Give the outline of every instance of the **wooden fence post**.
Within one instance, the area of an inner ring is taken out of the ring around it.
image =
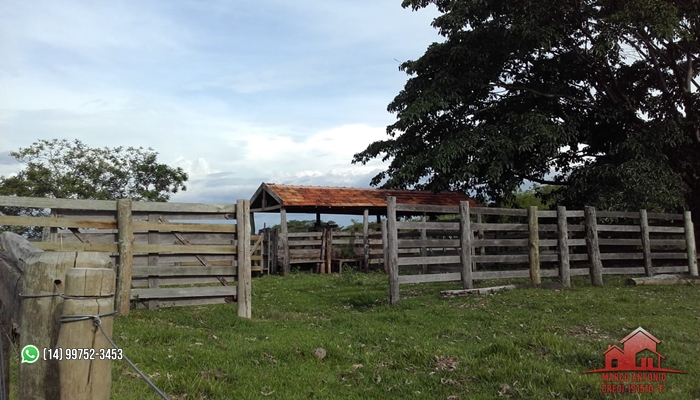
[[[251,265],[250,242],[250,207],[249,200],[238,200],[236,206],[236,211],[237,225],[236,229],[237,241],[237,290],[238,316],[245,318],[251,318]]]
[[[557,211],[558,246],[559,260],[560,264],[559,271],[560,281],[564,287],[571,287],[570,276],[570,263],[568,239],[568,225],[566,213],[566,208],[563,206],[558,206]]]
[[[134,236],[132,226],[132,201],[129,199],[119,199],[117,202],[117,213],[119,264],[115,303],[115,309],[122,315],[128,315],[130,307],[133,263],[133,250]]]
[[[386,260],[388,263],[390,292],[390,304],[395,306],[399,301],[400,294],[398,276],[399,278],[398,263],[398,234],[396,224],[396,197],[391,196],[387,198],[387,236],[388,242],[384,244],[384,251]]]
[[[689,266],[689,271],[690,275],[694,276],[698,276],[698,267],[697,258],[695,237],[694,232],[694,225],[691,218],[691,211],[684,211],[684,225],[686,245],[687,255]]]
[[[639,212],[640,216],[640,225],[641,239],[643,250],[643,259],[645,272],[646,276],[650,277],[654,275],[651,253],[650,239],[648,219],[647,210],[642,208]]]
[[[324,231],[324,235],[325,234],[327,238],[327,242],[325,258],[325,265],[324,263],[325,273],[332,274],[332,257],[333,253],[332,238],[332,229],[329,225]]]
[[[60,398],[66,400],[109,400],[111,381],[111,358],[102,358],[104,354],[117,355],[105,335],[112,336],[113,316],[100,316],[100,323],[105,334],[95,327],[93,319],[70,321],[71,317],[90,315],[105,315],[114,311],[114,299],[110,297],[97,299],[65,299],[62,308],[62,317],[67,319],[61,324],[56,347],[63,350],[62,360],[58,362],[60,381]],[[65,279],[65,296],[113,296],[115,292],[115,274],[112,268],[75,268],[67,271]],[[84,359],[75,359],[73,352],[84,351],[94,351],[93,360],[86,354]]]
[[[590,268],[590,272],[591,282],[593,286],[603,286],[602,267],[597,229],[597,220],[595,207],[587,206],[584,208],[586,232],[586,239]]]
[[[112,263],[105,253],[45,252],[31,255],[25,262],[21,297],[20,334],[20,349],[32,344],[41,350],[45,348],[56,348],[60,328],[57,318],[57,313],[63,303],[63,298],[57,295],[45,296],[64,291],[64,282],[67,271],[72,268],[83,268],[87,267],[113,269]],[[41,360],[32,364],[20,362],[19,371],[18,399],[59,399],[59,382],[58,360],[48,361]],[[114,303],[114,298],[108,300]]]
[[[370,251],[369,228],[369,210],[365,209],[363,213],[363,265],[365,272],[368,272],[370,268]]]
[[[286,214],[286,210],[283,206],[280,210],[280,217],[281,219],[280,224],[281,230],[279,236],[279,242],[281,245],[284,256],[283,265],[282,275],[285,276],[290,273],[290,252],[288,238],[288,231]]]
[[[540,263],[539,240],[538,208],[537,206],[536,206],[530,206],[528,210],[529,250],[530,276],[532,284],[541,284]]]
[[[421,231],[421,240],[424,244],[427,240],[427,229],[423,228],[419,231]],[[427,247],[423,244],[420,249],[421,258],[422,257],[427,257]],[[421,270],[422,274],[427,274],[428,272],[428,264],[422,264],[421,266]],[[427,220],[425,212],[421,218],[421,222],[426,222]]]
[[[387,248],[388,250],[388,232],[387,219],[381,221],[382,247],[383,245],[383,268],[386,274],[389,275],[389,270],[388,253]]]
[[[158,271],[159,257],[159,253],[149,253],[147,257],[149,269],[152,268],[153,275],[149,275],[148,280],[148,288],[160,288]],[[156,231],[148,231],[148,244],[160,244],[160,232]],[[154,310],[158,307],[159,299],[148,300],[148,310]],[[160,215],[154,214],[148,214],[148,222],[158,223],[160,219]]]
[[[461,272],[462,289],[469,289],[473,288],[472,253],[472,233],[469,208],[469,201],[461,201],[459,206],[460,208],[460,250]]]

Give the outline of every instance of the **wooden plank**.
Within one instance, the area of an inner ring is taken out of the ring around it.
[[[652,259],[687,259],[687,253],[652,253],[651,256]]]
[[[642,239],[599,239],[599,244],[607,246],[642,246]]]
[[[387,219],[381,221],[382,245],[382,253],[381,251],[383,266],[384,270],[387,275],[389,275],[389,268],[388,270],[389,264],[388,259],[389,255],[388,250],[388,234]]]
[[[686,240],[684,239],[651,239],[650,241],[650,245],[653,246],[681,246],[685,247],[686,245]]]
[[[654,226],[650,226],[648,230],[652,233],[678,233],[682,234],[685,233],[685,229],[682,227],[672,227]]]
[[[140,253],[179,254],[237,254],[237,251],[235,247],[231,245],[189,245],[141,244],[134,244],[134,253]]]
[[[132,299],[138,299],[139,301],[143,299],[164,299],[187,298],[212,297],[227,297],[236,296],[237,292],[237,286],[218,286],[216,287],[195,287],[173,288],[143,289],[133,289],[131,292]]]
[[[632,225],[597,225],[597,231],[600,232],[604,231],[609,232],[640,232],[640,226]]]
[[[117,207],[116,201],[112,200],[93,200],[28,197],[0,196],[0,206],[43,208],[67,210],[80,210],[109,211],[114,212]],[[207,204],[185,203],[155,202],[133,202],[132,207],[132,212],[138,212],[151,213],[155,212],[162,213],[235,213],[234,205],[226,204]]]
[[[398,259],[398,266],[414,265],[429,264],[427,265],[446,264],[460,264],[460,255],[454,256],[446,256],[414,257],[404,257]]]
[[[238,200],[236,206],[237,224],[240,228],[237,233],[237,271],[238,287],[237,293],[238,317],[245,318],[251,319],[252,315],[252,305],[251,301],[252,297],[251,253],[250,249],[251,237],[250,205],[249,200]]]
[[[389,300],[391,305],[397,305],[400,297],[399,284],[400,286],[399,277],[398,238],[397,223],[396,197],[390,195],[387,199],[387,243],[385,244],[384,251],[387,255],[386,260],[388,264],[389,278]]]
[[[419,283],[440,282],[460,281],[462,274],[460,273],[444,273],[440,274],[431,274],[409,275],[399,275],[398,280],[399,284],[415,284]]]
[[[601,260],[639,260],[643,259],[643,254],[637,253],[603,253],[599,255]]]
[[[696,244],[694,232],[694,225],[692,220],[690,211],[685,211],[683,215],[684,215],[684,234],[686,242],[686,250],[688,262],[688,271],[691,276],[698,276],[698,266],[697,259]]]
[[[145,277],[157,275],[159,277],[175,277],[198,276],[209,276],[214,277],[218,275],[224,275],[235,276],[238,269],[231,265],[225,266],[186,266],[177,265],[173,266],[161,266],[157,269],[149,267],[133,267],[132,277]]]
[[[522,247],[528,246],[528,239],[477,239],[479,240],[474,240],[473,245],[475,247],[480,247],[484,246],[493,247],[513,247],[517,246]]]
[[[473,256],[473,261],[479,263],[529,263],[529,254],[521,254],[519,255],[483,255],[485,256],[477,255]]]
[[[640,214],[637,212],[631,212],[609,211],[597,211],[596,213],[598,218],[621,218],[636,219],[640,218]]]
[[[182,299],[162,300],[158,301],[158,308],[180,307],[203,306],[222,304],[227,303],[226,297],[197,298],[193,299]],[[234,285],[232,288],[236,288]]]
[[[643,256],[645,273],[649,277],[654,275],[651,253],[648,218],[646,209],[641,209],[639,212],[640,227],[642,247]]]
[[[648,219],[670,220],[679,220],[679,221],[684,219],[684,215],[682,214],[657,213],[648,213]]]
[[[164,287],[176,285],[199,285],[203,284],[210,285],[220,285],[219,280],[212,276],[196,276],[174,277],[163,277],[159,277],[160,287]],[[148,277],[134,277],[132,280],[132,288],[148,288]],[[237,277],[234,275],[218,275],[232,281]],[[147,300],[148,303],[153,300]]]
[[[472,230],[497,231],[519,231],[528,232],[528,224],[520,224],[502,223],[484,223],[480,224],[476,223],[471,225]]]
[[[322,234],[323,236],[322,232],[291,232],[287,234],[289,238],[297,238],[301,237],[306,238],[316,238],[321,241]]]
[[[396,229],[431,229],[454,230],[459,230],[459,223],[447,222],[423,222],[405,221],[396,222]]]
[[[571,232],[585,232],[585,229],[586,231],[585,225],[574,225],[568,224],[568,230]]]
[[[586,246],[586,239],[568,239],[568,243],[569,247],[575,247]],[[571,230],[567,230],[570,232],[571,232]]]
[[[543,219],[552,218],[558,218],[557,211],[555,210],[538,210],[538,218],[545,218]]]
[[[567,215],[566,213],[567,218],[581,218],[585,216],[585,214],[583,210],[567,210]]]
[[[473,288],[473,248],[472,244],[473,240],[473,232],[471,226],[469,201],[462,201],[459,208],[460,212],[460,251],[461,273],[461,281],[463,289],[469,289]]]
[[[290,247],[299,247],[316,246],[320,246],[323,244],[323,240],[293,240],[295,241],[290,240],[288,243]]]
[[[134,221],[132,224],[134,230],[138,231],[181,232],[198,232],[211,233],[215,232],[220,233],[236,233],[236,224],[214,224],[192,223],[157,222],[152,222]]]
[[[118,243],[68,243],[36,242],[32,243],[38,248],[45,251],[66,252],[93,252],[118,253]]]
[[[473,207],[469,210],[471,214],[480,215],[478,214],[485,215],[508,216],[518,216],[527,217],[527,210],[523,209],[509,209],[505,208],[477,207]]]
[[[590,273],[591,281],[593,286],[603,286],[602,269],[602,264],[599,244],[598,239],[598,230],[596,212],[595,208],[588,206],[586,206],[584,210],[585,215],[587,247],[588,249],[588,258],[590,261]]]
[[[444,214],[458,214],[459,210],[457,206],[445,206],[433,205],[411,204],[396,204],[396,211],[404,213],[409,212],[421,213]]]
[[[449,247],[458,248],[460,245],[460,239],[419,239],[421,240],[413,239],[398,239],[398,247],[401,248],[439,247]]]
[[[562,206],[558,206],[556,211],[557,215],[558,237],[558,245],[559,275],[561,283],[565,287],[571,287],[570,276],[570,265],[569,244],[567,222],[567,214],[566,207]]]
[[[93,219],[75,218],[45,217],[13,216],[3,215],[0,218],[0,225],[11,226],[29,226],[50,227],[73,228],[113,229],[117,226],[116,221],[110,221]]]

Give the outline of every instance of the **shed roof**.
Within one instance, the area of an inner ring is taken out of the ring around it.
[[[382,215],[386,214],[387,197],[394,196],[399,204],[426,205],[459,206],[460,201],[469,201],[470,206],[481,206],[464,194],[456,192],[442,192],[437,194],[427,191],[394,190],[382,189],[335,187],[298,186],[267,183],[262,183],[251,199],[251,211],[260,212],[277,212],[283,206],[287,212],[296,213],[312,213],[361,215],[367,208],[372,215]]]

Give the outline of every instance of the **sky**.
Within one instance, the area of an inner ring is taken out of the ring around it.
[[[430,23],[439,14],[433,7],[415,12],[401,7],[401,0],[284,1],[280,0],[137,0],[103,1],[5,0],[0,3],[0,15],[4,16],[0,29],[0,69],[0,175],[9,176],[23,168],[8,155],[41,139],[78,139],[92,147],[132,146],[156,149],[160,162],[181,167],[189,174],[188,190],[171,197],[176,202],[226,203],[250,198],[261,182],[323,186],[369,187],[369,180],[385,166],[379,159],[364,166],[351,164],[353,154],[365,149],[371,142],[387,138],[385,128],[396,120],[385,108],[404,86],[408,76],[398,70],[400,62],[420,57],[431,43],[442,40]]]

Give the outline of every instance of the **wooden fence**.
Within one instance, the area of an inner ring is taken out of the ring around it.
[[[102,252],[108,254],[115,263],[117,276],[117,310],[126,315],[131,302],[153,309],[159,307],[210,304],[237,300],[239,316],[250,317],[250,282],[252,261],[261,262],[261,237],[250,235],[249,201],[244,200],[224,205],[150,202],[79,200],[13,197],[0,196],[0,206],[45,209],[50,209],[50,217],[0,216],[0,226],[26,226],[45,227],[43,241],[34,244],[39,248],[48,251]]]
[[[559,277],[565,286],[570,286],[570,275],[590,275],[593,285],[603,285],[603,274],[644,274],[651,276],[656,273],[685,272],[697,276],[698,272],[694,233],[690,213],[678,214],[647,213],[644,209],[638,212],[597,211],[591,207],[580,210],[567,210],[563,207],[550,211],[541,211],[534,207],[527,209],[506,209],[479,207],[470,208],[466,201],[458,207],[396,204],[396,199],[389,196],[385,229],[384,255],[389,274],[391,305],[399,301],[399,284],[431,282],[460,281],[464,289],[472,288],[474,280],[504,278],[529,278],[537,285],[543,277]],[[405,213],[455,215],[455,221],[397,221],[397,212]],[[413,254],[406,254],[407,249],[413,250]]]
[[[288,233],[287,245],[289,249],[289,264],[293,265],[306,264],[315,264],[315,272],[324,273],[331,271],[340,271],[343,264],[352,264],[360,266],[365,270],[383,264],[383,250],[381,232],[378,228],[380,224],[369,224],[372,229],[368,230],[366,238],[362,232],[343,232],[330,229],[313,232],[300,232]],[[263,270],[272,273],[278,272],[278,267],[284,264],[285,256],[284,245],[279,239],[279,230],[267,229],[262,232],[263,239],[264,257]]]

